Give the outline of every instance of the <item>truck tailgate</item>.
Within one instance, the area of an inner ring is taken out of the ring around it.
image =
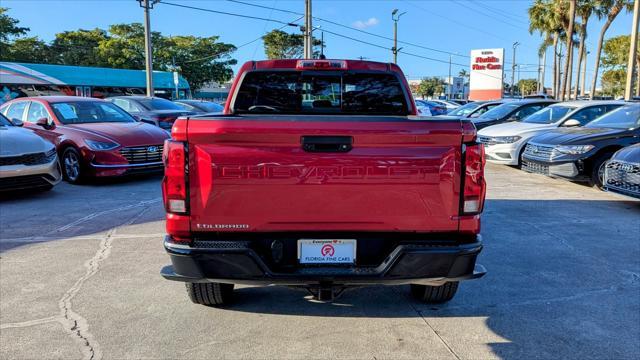
[[[462,134],[460,121],[419,120],[415,118],[382,116],[378,117],[281,115],[247,115],[188,120],[190,210],[191,228],[193,232],[233,231],[456,231],[458,226]],[[321,147],[319,152],[302,148],[302,138],[324,140],[339,136],[352,142],[351,149],[339,151]]]

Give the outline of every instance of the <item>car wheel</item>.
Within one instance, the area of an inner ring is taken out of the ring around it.
[[[211,306],[220,306],[229,304],[232,301],[234,284],[216,283],[185,283],[188,295],[191,301],[196,304]]]
[[[591,178],[590,182],[592,186],[594,186],[600,189],[603,189],[604,178],[604,174],[606,166],[606,162],[610,159],[613,153],[605,153],[597,156],[592,163]]]
[[[70,183],[77,184],[82,180],[82,174],[81,157],[77,150],[70,147],[64,150],[61,160],[61,164],[64,179]]]
[[[453,299],[456,293],[458,288],[459,282],[448,282],[440,286],[434,286],[414,284],[410,284],[412,295],[417,299],[424,302],[429,303],[443,303]]]

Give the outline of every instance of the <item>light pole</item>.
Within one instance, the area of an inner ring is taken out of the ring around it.
[[[144,26],[145,30],[145,41],[146,85],[146,92],[148,97],[154,96],[153,75],[153,58],[150,25],[150,11],[153,7],[160,0],[138,0],[140,6],[144,8],[144,12],[145,22]]]
[[[405,14],[407,12],[403,12],[399,14],[398,13],[399,9],[394,9],[392,12],[392,19],[394,23],[394,44],[392,48],[393,57],[393,61],[396,65],[397,63],[397,53],[402,49],[397,47],[397,24],[401,16]]]
[[[510,95],[513,96],[514,94],[514,90],[513,92],[514,86],[515,75],[516,61],[516,47],[521,44],[518,42],[514,42],[513,45],[512,64],[512,73],[511,80]]]

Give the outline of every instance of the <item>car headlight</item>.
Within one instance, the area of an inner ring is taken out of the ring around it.
[[[583,154],[593,149],[595,147],[592,145],[559,145],[555,147],[555,151],[556,151],[563,154],[576,155]]]
[[[519,136],[504,136],[500,137],[495,137],[491,138],[492,141],[498,144],[507,144],[514,143],[521,139],[521,137]]]
[[[116,148],[120,146],[118,143],[112,142],[104,142],[100,141],[90,140],[86,139],[85,142],[90,148],[94,150],[101,151],[111,150]]]

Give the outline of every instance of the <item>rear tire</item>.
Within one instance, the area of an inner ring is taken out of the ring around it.
[[[456,293],[458,288],[459,282],[448,282],[440,286],[434,286],[414,284],[410,284],[412,295],[417,299],[423,302],[430,303],[442,303],[450,301],[454,297]]]
[[[210,306],[220,306],[227,305],[232,301],[234,284],[216,283],[185,283],[188,296],[193,303]]]

